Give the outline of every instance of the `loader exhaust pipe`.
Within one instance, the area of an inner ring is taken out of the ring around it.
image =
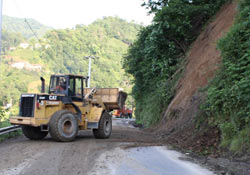
[[[42,77],[40,77],[41,83],[41,93],[45,93],[45,79]]]

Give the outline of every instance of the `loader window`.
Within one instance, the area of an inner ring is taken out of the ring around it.
[[[78,78],[75,79],[76,91],[76,96],[78,97],[82,97],[82,79]]]
[[[66,94],[66,86],[67,82],[65,77],[63,76],[54,76],[51,78],[50,87],[50,93],[61,94]]]
[[[75,96],[74,93],[75,95],[74,84],[74,78],[70,78],[69,84],[70,82],[69,93],[68,91],[69,94],[67,95],[71,96]]]
[[[82,89],[82,82],[83,84],[82,78],[72,77],[69,82],[70,82],[69,95],[70,96],[81,98],[82,98],[82,92],[83,94]]]

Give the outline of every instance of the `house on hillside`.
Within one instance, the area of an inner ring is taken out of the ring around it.
[[[24,67],[28,70],[33,71],[41,71],[42,70],[42,66],[38,64],[33,64],[35,65],[29,64],[28,64]]]
[[[37,49],[42,47],[41,44],[37,43],[36,42],[35,47]]]
[[[31,64],[28,62],[16,62],[12,64],[11,63],[11,67],[19,69],[25,69],[31,71],[40,71],[42,70],[42,66],[38,64]]]
[[[20,43],[19,46],[20,47],[24,49],[28,48],[29,47],[29,43]]]
[[[45,49],[47,49],[51,46],[48,44],[47,44],[45,45]]]
[[[23,62],[16,62],[12,64],[11,63],[11,67],[19,69],[23,69],[25,67],[25,63]]]
[[[6,106],[5,104],[3,108],[6,109],[8,109],[12,107],[12,101],[11,103],[7,103]]]
[[[8,51],[9,50],[12,51],[16,49],[16,47],[9,47]]]

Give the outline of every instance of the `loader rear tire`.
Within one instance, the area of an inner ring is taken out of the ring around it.
[[[65,142],[69,142],[74,140],[78,132],[78,122],[76,117],[72,112],[65,110],[60,110],[62,111],[57,111],[51,118],[50,122],[49,123],[49,131],[52,138],[57,141]]]
[[[22,131],[25,136],[31,140],[40,140],[46,137],[48,133],[49,132],[43,131],[41,131],[40,127],[24,126],[26,125],[22,126]]]
[[[99,122],[99,128],[97,129],[93,129],[93,133],[95,137],[95,138],[100,139],[106,139],[110,137],[112,130],[112,118],[109,114],[108,112],[103,112],[103,113]]]

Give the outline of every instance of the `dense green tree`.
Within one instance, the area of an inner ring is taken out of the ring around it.
[[[128,73],[132,74],[134,78],[133,94],[135,98],[136,106],[136,115],[138,120],[143,122],[147,125],[153,124],[159,121],[163,110],[168,105],[174,94],[174,86],[178,78],[180,65],[185,59],[185,54],[191,44],[196,38],[200,32],[203,25],[207,22],[209,18],[215,14],[218,10],[227,0],[212,1],[196,0],[190,1],[186,0],[162,1],[163,0],[153,1],[150,0],[143,4],[150,9],[150,13],[155,13],[153,24],[142,29],[139,34],[137,39],[130,47],[127,55],[125,56],[124,67]]]
[[[3,30],[2,33],[2,44],[1,42],[2,47],[1,49],[4,53],[5,54],[7,50],[11,47],[15,47],[19,45],[24,39],[21,34],[17,33],[8,32],[5,30]]]

